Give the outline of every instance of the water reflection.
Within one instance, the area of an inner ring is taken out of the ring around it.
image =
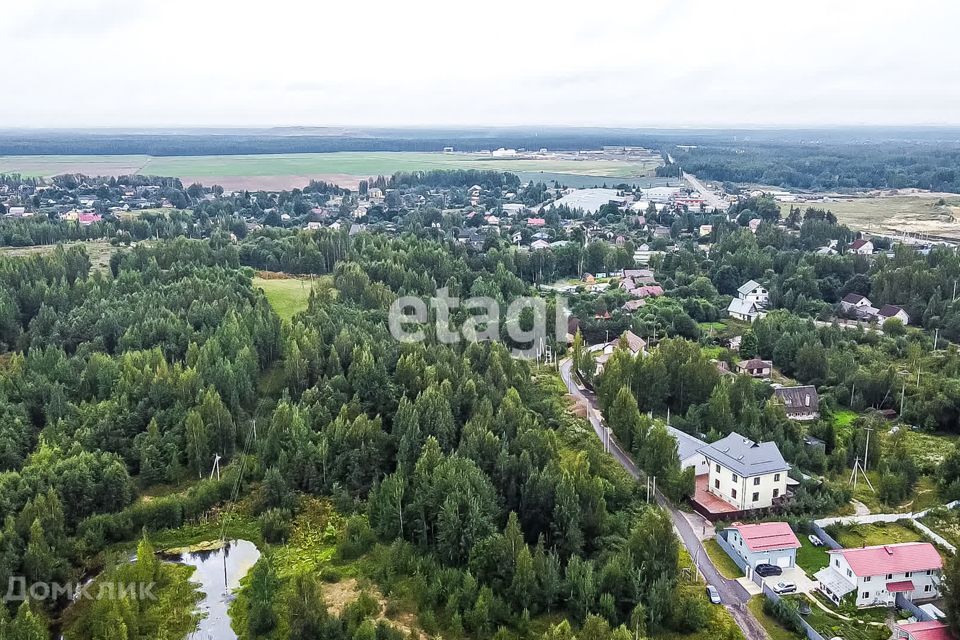
[[[175,561],[197,568],[190,580],[200,585],[200,589],[204,596],[198,605],[198,610],[206,616],[200,621],[197,630],[188,636],[188,640],[236,640],[238,635],[231,629],[228,609],[242,578],[247,574],[260,557],[260,552],[254,544],[245,540],[230,540],[220,549],[185,552]]]

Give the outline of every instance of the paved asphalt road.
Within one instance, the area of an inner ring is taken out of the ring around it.
[[[694,175],[684,172],[684,177],[688,183],[700,193],[701,197],[703,197],[708,210],[716,209],[725,210],[728,203],[721,198],[717,194],[710,190],[698,179]]]
[[[671,505],[663,495],[658,492],[656,498],[661,506],[669,511],[675,528],[681,541],[692,558],[696,559],[700,570],[708,583],[714,585],[718,590],[722,602],[730,612],[748,640],[767,640],[768,636],[762,626],[745,605],[750,596],[744,588],[735,580],[728,580],[719,573],[707,554],[703,549],[700,540],[690,523],[682,512]],[[570,393],[576,398],[584,402],[588,408],[588,417],[598,437],[604,442],[608,442],[608,450],[630,475],[639,480],[641,474],[633,461],[620,447],[609,433],[609,429],[603,424],[595,396],[590,390],[580,390],[572,373],[572,360],[568,358],[560,362],[560,374]]]

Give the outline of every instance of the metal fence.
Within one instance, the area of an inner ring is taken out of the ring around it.
[[[730,556],[740,569],[742,571],[746,572],[747,563],[733,548],[720,531],[716,534],[715,538],[719,546]]]
[[[824,640],[826,639],[802,618],[804,617],[798,615],[808,640]],[[782,599],[780,595],[776,594],[769,586],[763,585],[762,590],[765,597],[774,602],[778,602]]]
[[[833,550],[839,549],[843,548],[833,537],[829,535],[821,525],[816,521],[811,521],[810,526],[813,533],[828,547]]]
[[[932,621],[937,619],[906,598],[902,593],[897,593],[895,597],[895,603],[898,608],[908,611],[911,615],[915,616],[918,621]]]

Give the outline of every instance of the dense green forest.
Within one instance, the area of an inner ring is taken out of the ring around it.
[[[313,290],[307,311],[284,325],[251,283],[252,271],[241,265],[245,249],[208,240],[178,239],[118,252],[105,270],[92,270],[82,245],[28,258],[0,259],[0,407],[3,417],[0,445],[0,584],[17,575],[31,582],[68,582],[142,535],[201,520],[219,504],[251,495],[264,540],[283,540],[284,522],[294,518],[302,495],[328,496],[349,516],[344,546],[362,554],[379,541],[386,551],[375,577],[387,589],[405,576],[422,582],[415,609],[430,625],[453,635],[531,634],[530,622],[556,611],[601,638],[644,630],[691,632],[709,625],[735,636],[737,631],[711,613],[702,593],[678,580],[679,549],[666,513],[641,503],[634,483],[604,455],[584,426],[568,413],[557,378],[548,371],[538,372],[497,344],[441,345],[434,336],[424,344],[399,344],[386,333],[386,309],[397,294],[431,295],[442,285],[458,293],[482,292],[504,301],[528,291],[528,286],[492,255],[471,259],[441,241],[318,233],[286,238],[282,256],[308,244],[328,278]],[[337,617],[301,600],[317,576],[277,577],[263,560],[252,573],[240,637],[315,637],[323,628],[330,637],[354,637],[370,614],[357,610]],[[70,628],[80,637],[118,638],[120,620],[126,637],[153,637],[136,615],[184,621],[172,613],[184,576],[167,575],[161,605],[90,606]],[[3,611],[0,623],[10,638],[34,638],[65,602],[47,600]],[[134,574],[159,576],[145,538]],[[215,453],[225,457],[223,479],[191,481],[207,474]],[[187,483],[187,489],[146,501],[142,492]],[[373,629],[377,637],[392,637],[387,629]]]

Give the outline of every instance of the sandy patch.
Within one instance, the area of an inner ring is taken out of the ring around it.
[[[321,590],[324,601],[331,615],[338,616],[342,613],[345,607],[356,600],[361,592],[356,578],[348,578],[335,583],[324,583]],[[387,617],[385,613],[387,602],[381,593],[376,588],[367,588],[366,591],[376,599],[380,607],[380,611],[375,619],[379,621],[384,620],[405,634],[409,634],[411,630],[415,630],[416,618],[414,614],[408,613],[398,613],[392,617]],[[419,638],[421,634],[417,629],[416,633]]]

